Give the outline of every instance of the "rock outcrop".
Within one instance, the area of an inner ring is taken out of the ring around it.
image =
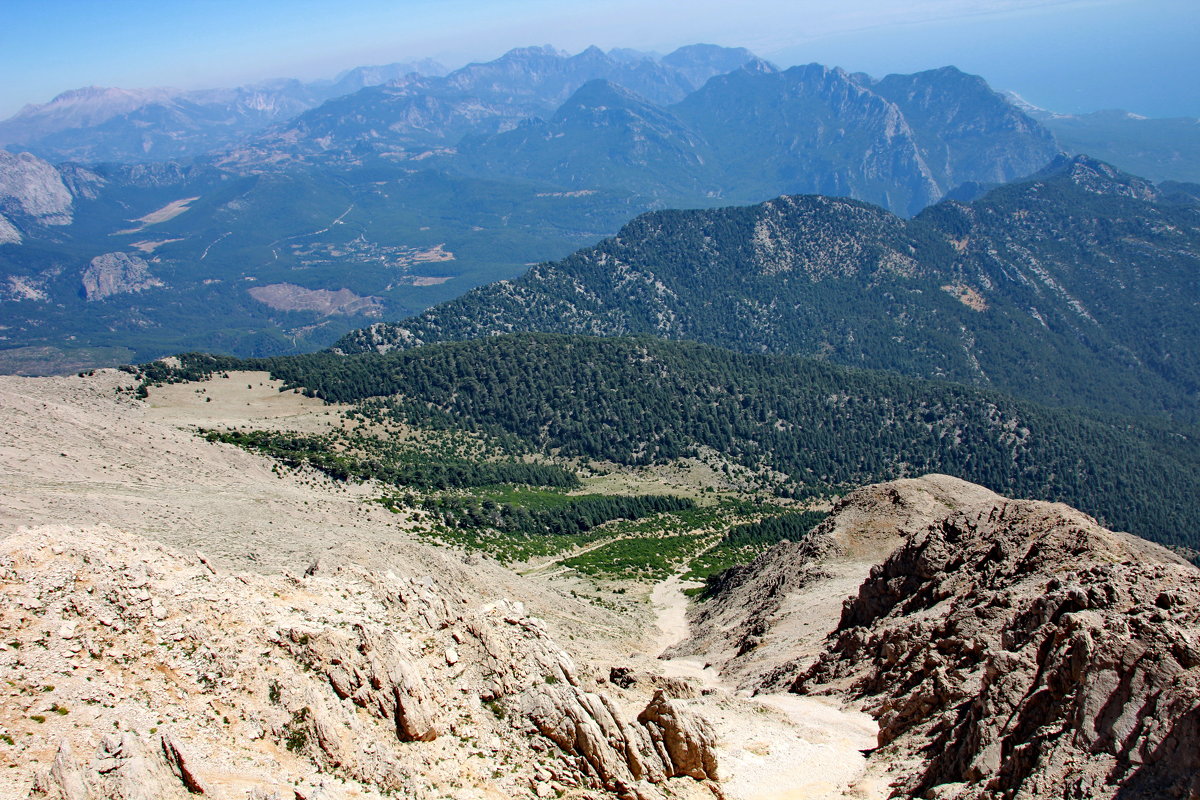
[[[878,760],[893,762],[894,796],[953,798],[1038,797],[1103,798],[1200,797],[1200,572],[1168,551],[1130,535],[1105,530],[1088,517],[1063,505],[999,499],[949,511],[930,520],[875,569],[843,610],[841,620],[819,660],[795,680],[794,692],[845,694],[862,701],[880,723]]]
[[[87,301],[99,301],[118,294],[133,293],[156,287],[162,287],[165,283],[149,273],[149,264],[140,257],[121,252],[111,252],[93,258],[81,277],[83,291]]]
[[[0,210],[8,214],[17,214],[43,225],[66,225],[72,222],[73,198],[57,169],[49,163],[29,153],[14,154],[0,149]]]
[[[0,210],[5,216],[0,218],[0,243],[20,243],[20,235],[12,219],[26,224],[45,225],[71,225],[74,201],[59,172],[52,164],[26,152],[19,155],[0,149]]]
[[[801,542],[782,542],[747,565],[735,567],[720,575],[707,600],[690,613],[693,635],[674,649],[672,654],[700,656],[720,666],[723,675],[748,689],[783,689],[821,652],[824,637],[839,624],[842,598],[857,591],[874,566],[882,562],[901,543],[956,507],[989,507],[1002,499],[986,489],[946,475],[930,475],[864,487],[851,493],[837,503],[828,518]]]
[[[462,576],[412,573],[399,566],[368,568],[345,558],[322,557],[304,576],[227,574],[202,557],[183,558],[160,545],[104,526],[84,528],[59,525],[22,530],[0,541],[0,669],[9,679],[0,690],[0,730],[5,733],[6,776],[20,796],[61,800],[208,797],[327,797],[542,796],[574,789],[587,797],[617,796],[645,800],[670,796],[717,776],[714,736],[704,719],[660,694],[632,721],[552,639],[545,624],[512,601],[474,603]]]
[[[597,777],[604,787],[624,798],[647,798],[659,796],[650,786],[674,777],[689,777],[699,781],[716,781],[718,777],[714,735],[711,726],[700,716],[658,693],[632,724],[622,721],[619,710],[612,700],[603,694],[584,691],[577,686],[564,685],[524,694],[521,711],[542,735],[579,760],[581,768]]]
[[[18,244],[23,240],[20,231],[7,219],[2,215],[0,215],[0,244]]]

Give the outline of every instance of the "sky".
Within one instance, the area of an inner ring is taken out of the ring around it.
[[[953,65],[986,78],[994,88],[1015,91],[1034,104],[1069,114],[1116,107],[1151,116],[1200,116],[1200,0],[689,0],[183,0],[0,0],[0,120],[27,103],[44,103],[61,91],[86,86],[208,88],[239,85],[277,77],[330,78],[350,67],[432,57],[452,67],[494,58],[513,47],[547,43],[575,53],[591,44],[665,52],[698,41],[746,47],[782,66],[815,62],[880,75]]]

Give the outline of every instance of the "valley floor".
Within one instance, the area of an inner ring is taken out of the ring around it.
[[[688,600],[681,590],[685,587],[676,576],[655,585],[651,595],[658,635],[651,652],[664,653],[656,665],[663,675],[695,681],[707,691],[689,705],[711,721],[717,730],[720,761],[724,776],[722,786],[730,800],[834,800],[838,798],[886,798],[886,788],[867,778],[865,752],[875,748],[878,728],[873,719],[861,712],[846,709],[835,701],[784,693],[750,694],[739,691],[705,662],[705,655],[664,657],[669,648],[691,637],[687,614]]]

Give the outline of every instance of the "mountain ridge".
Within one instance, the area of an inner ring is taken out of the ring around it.
[[[998,188],[973,204],[946,201],[907,221],[859,201],[812,196],[786,197],[757,206],[706,211],[653,212],[629,223],[616,237],[561,261],[537,265],[521,278],[480,288],[403,323],[378,323],[344,338],[334,347],[345,353],[524,330],[596,334],[648,333],[673,338],[691,338],[744,351],[797,352],[843,363],[987,385],[1049,403],[1086,405],[1137,414],[1150,410],[1187,415],[1197,388],[1196,367],[1185,346],[1197,333],[1191,311],[1196,289],[1189,278],[1200,256],[1200,212],[1194,204],[1175,205],[1148,183],[1086,157],[1062,160],[1035,178]]]

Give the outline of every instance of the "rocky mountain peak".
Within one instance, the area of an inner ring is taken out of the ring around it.
[[[556,117],[568,114],[574,109],[614,106],[648,106],[647,101],[632,91],[603,78],[586,82],[564,103],[556,113]]]
[[[1150,182],[1124,172],[1109,164],[1086,155],[1064,156],[1059,157],[1034,178],[1052,181],[1064,181],[1089,193],[1117,197],[1126,197],[1151,202],[1161,199],[1161,192]]]
[[[560,59],[568,57],[568,54],[548,44],[537,46],[526,46],[513,48],[503,54],[497,61],[504,62],[512,62],[538,60],[547,58]]]
[[[744,48],[730,48],[709,44],[696,44],[681,47],[661,59],[662,63],[683,73],[691,82],[697,88],[714,75],[724,74],[749,64],[761,61],[755,54]]]
[[[572,59],[581,62],[611,62],[612,58],[600,48],[594,44],[590,45],[579,53],[572,57]]]
[[[118,88],[89,86],[60,93],[47,103],[27,105],[11,118],[0,122],[0,144],[24,144],[36,137],[70,128],[95,126],[122,114],[133,111],[151,103],[165,101],[177,95],[177,91],[163,88],[134,90]]]

